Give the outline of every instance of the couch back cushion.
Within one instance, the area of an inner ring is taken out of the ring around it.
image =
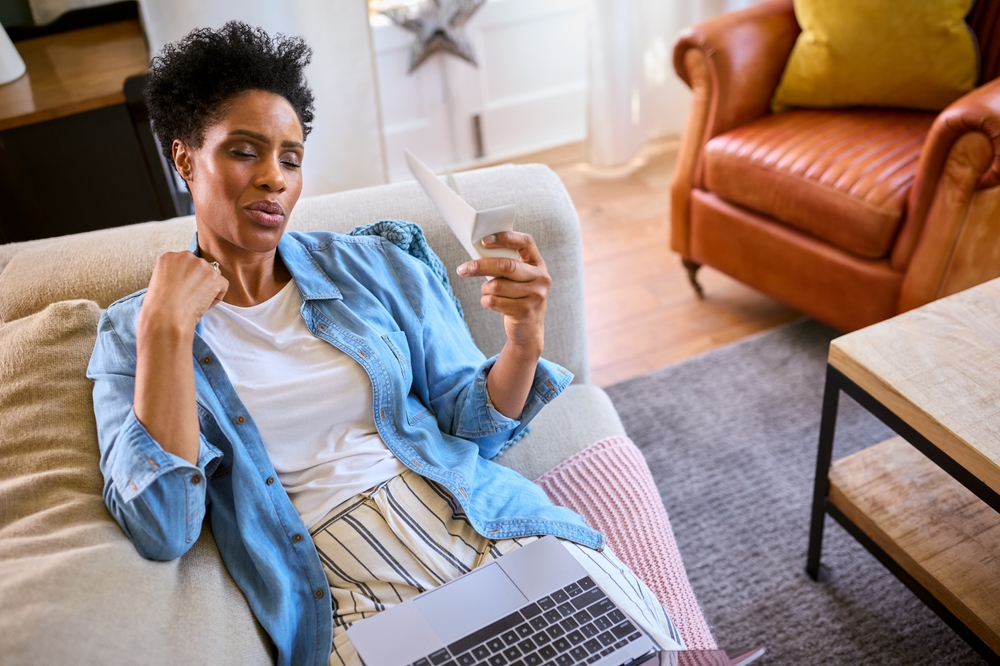
[[[68,299],[90,299],[104,306],[147,285],[157,257],[164,252],[186,250],[196,227],[193,216],[0,247],[0,321],[11,321],[39,311],[49,304]],[[579,224],[574,208],[562,184],[552,171],[541,165],[512,166],[508,165],[456,174],[460,194],[478,210],[513,203],[516,207],[515,229],[534,235],[554,280],[549,297],[546,322],[545,357],[573,371],[576,383],[589,381],[583,303],[583,274]],[[342,232],[383,219],[398,219],[416,222],[423,228],[429,243],[450,270],[454,291],[462,302],[472,335],[487,356],[499,352],[505,341],[501,316],[479,306],[481,278],[461,279],[453,270],[468,257],[417,184],[413,181],[302,199],[289,220],[289,230],[329,230]]]
[[[101,310],[95,302],[79,300],[53,304],[34,314],[0,326],[0,520],[0,650],[5,664],[77,663],[271,663],[270,645],[223,564],[208,528],[187,556],[168,563],[143,560],[107,511],[103,503],[98,444],[91,397],[92,385],[85,375]]]

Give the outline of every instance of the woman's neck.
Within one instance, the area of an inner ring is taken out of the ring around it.
[[[265,253],[241,253],[237,256],[227,256],[229,253],[215,252],[200,247],[203,258],[210,262],[218,262],[221,274],[230,282],[223,302],[240,307],[248,307],[264,302],[279,292],[291,279],[291,275],[276,250]]]

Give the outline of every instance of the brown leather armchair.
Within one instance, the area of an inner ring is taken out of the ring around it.
[[[672,185],[672,248],[681,255],[696,292],[702,293],[695,276],[699,265],[707,264],[841,331],[854,330],[1000,275],[1000,78],[1000,0],[978,0],[966,20],[980,41],[981,85],[938,114],[918,111],[861,108],[821,110],[800,109],[772,115],[768,106],[799,32],[791,0],[768,0],[745,10],[716,17],[684,30],[674,48],[674,67],[695,94]]]

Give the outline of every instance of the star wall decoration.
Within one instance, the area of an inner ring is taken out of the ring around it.
[[[411,73],[435,53],[450,53],[478,67],[473,50],[463,33],[462,27],[487,0],[425,0],[417,4],[408,4],[385,8],[380,11],[397,25],[415,34],[417,38],[412,47],[409,72]]]

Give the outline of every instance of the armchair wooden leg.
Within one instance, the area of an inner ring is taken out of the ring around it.
[[[703,289],[697,279],[696,273],[702,265],[686,258],[682,258],[682,263],[688,273],[688,276],[690,283],[698,298],[703,300],[705,297]]]

